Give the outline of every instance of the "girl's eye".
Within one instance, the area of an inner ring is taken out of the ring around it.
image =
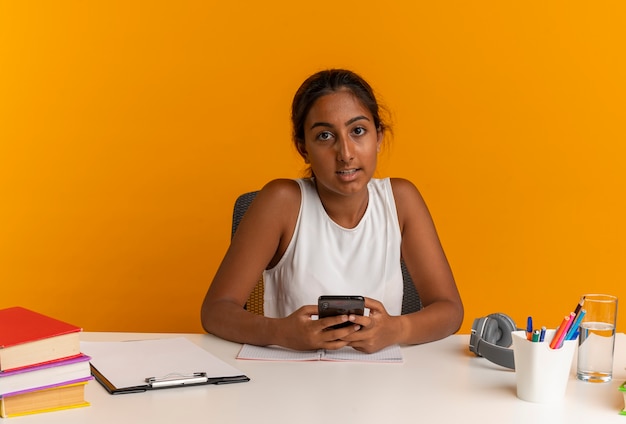
[[[322,141],[326,141],[331,139],[333,137],[332,133],[328,132],[329,131],[325,131],[321,133],[320,133],[317,138]]]
[[[362,127],[356,127],[353,131],[354,134],[358,136],[364,135],[366,133],[366,129]]]

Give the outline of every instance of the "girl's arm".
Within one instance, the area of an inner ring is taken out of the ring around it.
[[[433,222],[424,200],[415,186],[409,181],[402,179],[391,179],[402,235],[401,253],[424,307],[420,311],[400,317],[402,330],[398,342],[412,344],[428,342],[443,338],[456,332],[462,323],[464,311],[461,299],[450,267],[440,242]]]
[[[201,321],[205,330],[222,338],[237,342],[261,345],[278,344],[277,320],[271,319],[248,312],[243,307],[265,269],[270,267],[280,257],[293,232],[300,205],[300,190],[296,182],[287,180],[276,180],[267,184],[257,195],[242,219],[204,299],[201,310]]]
[[[301,192],[296,182],[291,180],[275,180],[266,185],[258,194],[241,221],[228,250],[214,278],[202,304],[201,319],[204,329],[208,332],[230,341],[260,345],[268,345],[273,344],[301,350],[324,348],[335,349],[345,346],[347,342],[340,340],[344,336],[354,331],[353,326],[340,330],[324,331],[326,326],[341,323],[342,317],[333,317],[322,320],[311,320],[311,315],[317,314],[317,305],[305,305],[286,318],[269,318],[245,311],[244,306],[264,269],[274,267],[283,255],[293,235],[301,203]]]

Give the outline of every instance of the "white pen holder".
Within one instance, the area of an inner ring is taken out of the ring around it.
[[[517,397],[528,402],[545,403],[559,401],[564,398],[574,353],[577,344],[576,340],[564,341],[562,347],[558,349],[550,349],[550,343],[556,331],[547,329],[544,342],[532,342],[527,340],[526,331],[516,331],[512,332],[517,390]]]

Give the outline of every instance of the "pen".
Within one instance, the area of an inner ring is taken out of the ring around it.
[[[528,316],[527,321],[527,327],[526,332],[527,340],[532,340],[533,330],[532,316]]]
[[[572,311],[569,316],[565,316],[564,319],[550,344],[550,349],[559,349],[562,345],[565,336],[573,320],[574,315]]]
[[[542,326],[540,333],[540,337],[539,341],[544,343],[546,331],[546,327],[544,326]]]
[[[540,338],[540,330],[537,329],[533,331],[532,336],[532,342],[538,342]]]

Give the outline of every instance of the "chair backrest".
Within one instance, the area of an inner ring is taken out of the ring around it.
[[[403,260],[401,260],[401,267],[404,285],[403,290],[402,314],[406,314],[420,310],[422,306],[421,300]],[[258,191],[253,191],[241,195],[236,199],[233,212],[232,227],[231,237],[233,236],[240,222],[248,208],[254,199]],[[263,298],[264,284],[261,277],[250,296],[246,305],[246,309],[257,314],[263,315]]]
[[[259,191],[253,191],[241,195],[236,199],[233,212],[231,235],[232,239],[240,222],[248,208],[256,196]],[[263,307],[264,303],[264,283],[262,275],[261,275],[255,287],[249,297],[245,306],[248,311],[255,313],[259,315],[264,315],[264,311]]]

